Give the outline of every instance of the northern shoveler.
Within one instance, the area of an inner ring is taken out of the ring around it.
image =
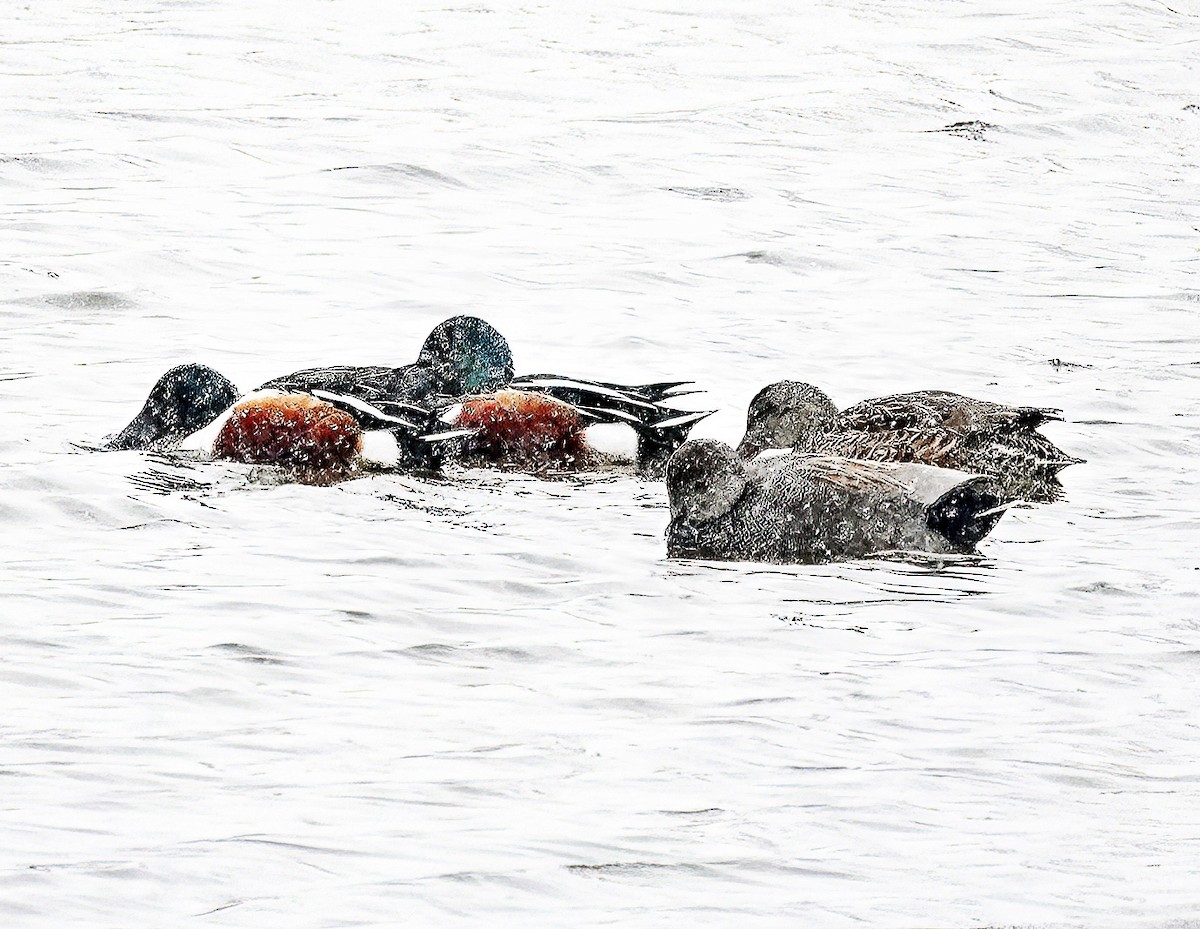
[[[796,563],[817,563],[896,551],[967,553],[989,532],[1006,509],[993,483],[983,476],[924,465],[861,461],[826,455],[787,454],[748,461],[729,446],[713,439],[686,442],[670,459],[666,476],[671,515],[667,536],[669,557]]]
[[[248,463],[282,466],[307,479],[340,476],[359,466],[432,470],[440,465],[447,440],[463,439],[468,433],[447,429],[446,425],[423,409],[405,406],[407,418],[383,412],[363,401],[322,391],[287,394],[272,390],[260,391],[240,400],[233,384],[217,371],[204,365],[190,364],[171,369],[156,382],[143,408],[132,422],[106,443],[106,448],[197,451],[218,458]]]
[[[1051,501],[1062,494],[1057,472],[1083,460],[1066,454],[1036,429],[1045,422],[1061,419],[1060,410],[1036,407],[1015,407],[971,398],[945,391],[923,391],[867,400],[840,412],[826,394],[808,383],[783,381],[768,385],[755,396],[749,405],[746,432],[737,450],[745,458],[753,458],[767,449],[793,448],[800,452],[829,454],[873,461],[914,462],[983,474],[993,479],[1002,495],[1009,500]]]
[[[529,470],[594,468],[627,461],[647,477],[660,477],[672,452],[685,440],[692,426],[711,413],[682,411],[665,404],[667,400],[689,393],[687,381],[630,386],[543,374],[515,377],[512,352],[504,337],[486,321],[473,316],[457,316],[440,323],[427,337],[416,362],[399,367],[339,366],[307,369],[266,382],[262,387],[290,391],[324,390],[361,399],[385,411],[414,404],[443,415],[446,422],[479,430],[478,440],[463,443],[463,460],[468,463],[502,463]],[[594,437],[600,425],[624,425],[631,429],[637,443],[627,455],[600,452]],[[515,393],[544,395],[557,402],[517,397]]]

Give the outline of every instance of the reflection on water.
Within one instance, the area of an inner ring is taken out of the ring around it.
[[[170,5],[106,6],[81,2],[15,10],[3,41],[0,179],[7,196],[0,337],[3,781],[0,913],[9,925],[261,925],[558,924],[821,925],[1157,925],[1194,919],[1197,783],[1194,738],[1200,407],[1193,153],[1200,134],[1187,40],[1197,19],[1181,6],[1030,7],[1000,16],[915,1],[674,12],[622,5],[595,15],[565,8]],[[843,407],[862,398],[930,387],[1066,410],[1046,434],[1089,464],[1064,471],[1065,502],[1010,511],[973,559],[882,559],[804,568],[666,561],[664,488],[623,475],[547,480],[489,471],[453,471],[440,479],[376,473],[322,488],[281,481],[267,470],[87,448],[131,418],[160,373],[182,361],[208,362],[244,387],[318,363],[403,363],[435,323],[460,312],[485,316],[511,339],[518,368],[629,382],[691,378],[708,391],[696,407],[721,409],[695,432],[736,441],[753,393],[781,377],[814,382]]]

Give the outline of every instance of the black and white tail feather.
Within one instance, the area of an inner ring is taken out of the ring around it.
[[[688,381],[666,382],[642,385],[624,385],[546,374],[535,374],[516,378],[509,385],[513,388],[543,392],[572,405],[582,407],[601,406],[608,409],[623,409],[629,412],[658,408],[662,401],[692,394],[698,391],[680,388],[690,387],[693,382]]]
[[[354,396],[343,395],[320,389],[313,389],[312,395],[350,414],[366,433],[383,432],[390,434],[396,445],[396,467],[403,469],[437,470],[441,467],[448,452],[455,452],[462,440],[476,434],[477,430],[460,428],[450,429],[435,413],[418,406],[391,401],[373,404]],[[402,417],[381,409],[382,405],[407,415]],[[379,456],[379,460],[387,460],[386,456]]]
[[[637,458],[639,469],[646,477],[657,478],[663,474],[667,460],[686,439],[692,427],[715,411],[687,411],[664,405],[664,401],[700,392],[689,388],[693,382],[677,381],[638,385],[625,385],[545,374],[537,374],[515,378],[511,387],[544,393],[572,406],[598,423],[623,424],[632,428],[637,438]]]

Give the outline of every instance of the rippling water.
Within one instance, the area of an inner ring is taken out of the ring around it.
[[[0,47],[2,235],[0,637],[0,916],[5,925],[302,927],[424,925],[669,926],[1182,925],[1200,910],[1200,764],[1197,753],[1200,334],[1197,274],[1200,20],[1187,3],[1011,4],[1003,16],[931,0],[666,9],[459,6],[402,10],[364,3],[86,2],[14,6]],[[782,568],[666,561],[664,488],[622,476],[549,482],[477,471],[435,482],[384,474],[327,488],[277,484],[247,469],[77,448],[123,425],[167,366],[197,359],[246,387],[316,362],[407,362],[434,323],[463,311],[485,316],[511,338],[520,368],[628,381],[694,377],[720,411],[695,432],[735,440],[750,396],[785,375],[819,383],[841,403],[926,386],[1066,409],[1051,438],[1090,463],[1066,471],[1067,502],[1009,513],[975,559]]]

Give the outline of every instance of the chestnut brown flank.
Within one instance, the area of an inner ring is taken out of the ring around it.
[[[480,430],[473,443],[477,451],[486,458],[522,467],[537,469],[553,466],[577,466],[584,463],[587,453],[580,416],[573,407],[543,394],[512,390],[503,390],[494,394],[466,400],[457,421],[458,426]]]
[[[283,466],[305,471],[346,470],[352,465],[361,447],[361,431],[353,417],[330,404],[307,395],[300,394],[249,400],[237,405],[213,444],[216,457],[247,463]]]

